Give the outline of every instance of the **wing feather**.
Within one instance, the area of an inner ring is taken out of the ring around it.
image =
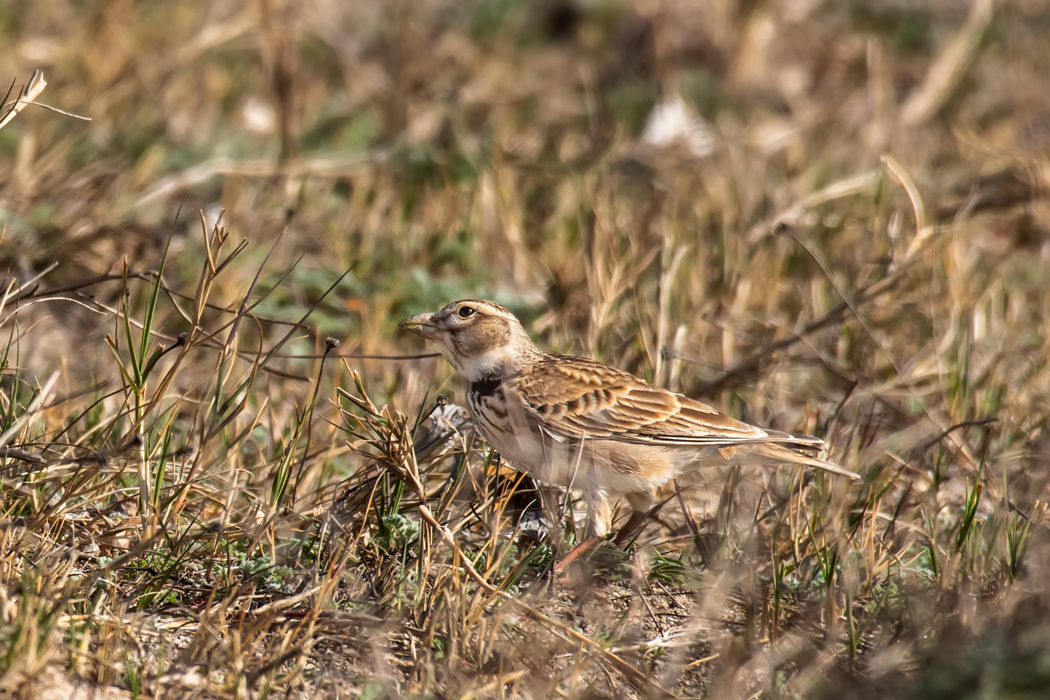
[[[706,404],[646,383],[627,373],[591,360],[572,356],[552,355],[533,363],[529,371],[512,380],[514,389],[519,392],[528,406],[542,417],[548,432],[565,438],[614,439],[626,442],[670,446],[726,447],[760,443],[780,443],[801,447],[817,447],[823,443],[817,438],[764,430],[724,415]]]

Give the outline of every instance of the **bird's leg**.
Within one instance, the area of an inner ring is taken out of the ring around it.
[[[565,556],[555,563],[553,570],[555,577],[561,577],[572,562],[602,539],[608,533],[612,517],[612,507],[608,497],[602,492],[584,494],[589,506],[588,529],[588,536],[569,551]]]
[[[641,529],[650,514],[646,508],[645,510],[634,510],[631,514],[628,520],[617,532],[613,540],[616,545],[621,545],[633,538]]]
[[[617,532],[613,540],[615,544],[621,545],[629,540],[638,533],[651,513],[650,509],[655,501],[651,492],[626,494],[626,498],[631,507],[632,512],[628,520]]]
[[[579,543],[570,550],[565,556],[555,563],[553,568],[553,572],[556,578],[560,578],[565,572],[569,565],[571,565],[579,556],[599,542],[603,538],[592,535]]]

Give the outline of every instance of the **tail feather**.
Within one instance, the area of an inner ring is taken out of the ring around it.
[[[854,479],[861,478],[858,474],[837,464],[804,454],[779,443],[764,443],[747,447],[725,448],[718,451],[728,464],[748,465],[763,464],[778,464],[789,463],[807,466]]]

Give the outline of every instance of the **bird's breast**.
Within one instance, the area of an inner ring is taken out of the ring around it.
[[[662,447],[630,445],[614,440],[596,438],[559,436],[544,428],[542,418],[522,403],[507,400],[514,394],[498,382],[480,381],[467,384],[468,405],[477,427],[487,443],[515,468],[545,482],[562,486],[572,486],[586,490],[600,490],[615,493],[629,493],[645,491],[662,484],[674,476],[674,457],[672,451]]]

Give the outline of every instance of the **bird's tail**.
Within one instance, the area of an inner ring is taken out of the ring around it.
[[[854,479],[861,478],[858,474],[837,464],[808,455],[781,444],[775,443],[762,443],[753,445],[725,448],[718,450],[722,457],[727,463],[735,465],[777,464],[790,463],[812,467]]]

